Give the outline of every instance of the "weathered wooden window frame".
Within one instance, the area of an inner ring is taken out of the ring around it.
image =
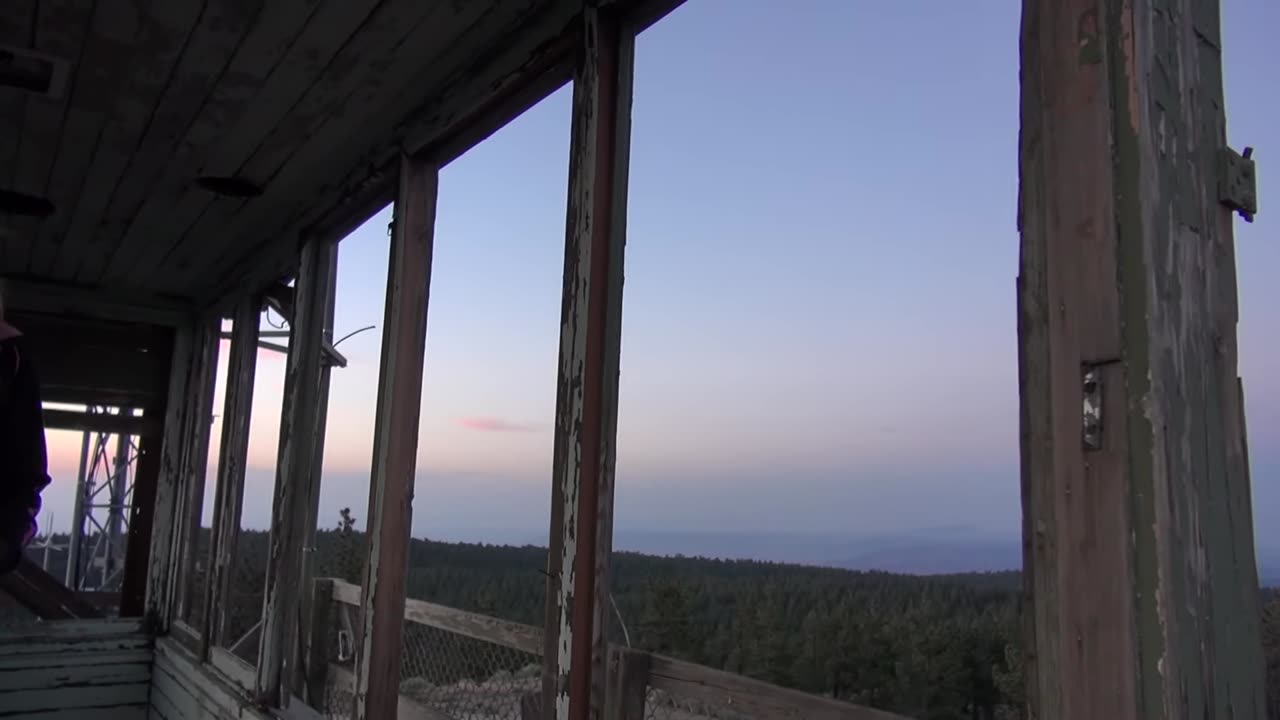
[[[611,11],[588,6],[583,13],[583,31],[574,70],[567,214],[547,579],[542,701],[544,717],[559,720],[597,718],[605,711],[608,650],[609,569],[611,560],[617,418],[635,42],[642,26],[627,22]]]
[[[236,559],[243,509],[244,489],[256,377],[263,298],[255,292],[242,299],[233,314],[219,459],[207,563],[207,580],[203,589],[204,612],[199,633],[199,658],[210,657],[212,648],[224,648],[228,640],[225,634],[230,595],[231,573]]]
[[[356,642],[356,668],[353,717],[362,720],[396,716],[398,707],[407,557],[411,523],[430,282],[440,165],[432,156],[401,156],[389,257],[369,498],[368,543],[362,588],[359,636]]]
[[[155,495],[149,571],[147,579],[146,606],[152,627],[162,633],[183,625],[175,621],[180,612],[180,596],[184,588],[182,573],[191,554],[186,538],[190,536],[189,519],[202,500],[203,483],[196,480],[205,473],[221,319],[213,315],[194,315],[176,330],[170,370],[158,482]]]
[[[320,488],[323,444],[321,409],[327,407],[326,348],[331,335],[337,258],[336,242],[313,239],[303,246],[296,283],[286,374],[266,581],[258,657],[252,691],[257,702],[268,707],[288,708],[301,673],[299,665],[302,656],[299,632],[305,571],[309,564],[303,561],[315,532],[315,518]]]

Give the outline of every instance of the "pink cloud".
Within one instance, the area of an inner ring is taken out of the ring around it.
[[[455,420],[458,426],[472,430],[487,432],[531,432],[535,430],[532,426],[507,421],[499,418],[479,417],[466,417]]]

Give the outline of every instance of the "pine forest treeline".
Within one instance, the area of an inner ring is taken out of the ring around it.
[[[612,591],[617,610],[611,634],[617,642],[788,687],[888,710],[923,720],[1011,720],[1024,717],[1019,645],[1020,575],[1014,572],[925,577],[765,563],[617,553],[612,568]],[[546,549],[414,540],[408,557],[408,592],[411,597],[531,625],[543,623]],[[265,532],[244,531],[239,538],[231,622],[233,634],[252,632],[260,612],[269,541]],[[366,541],[348,512],[336,529],[317,533],[318,573],[359,584]],[[1268,699],[1273,720],[1280,718],[1280,590],[1263,590],[1262,634],[1267,666]],[[435,681],[484,680],[496,670],[491,664],[440,664],[454,675]],[[410,647],[441,647],[406,636],[406,661],[412,661]],[[197,587],[204,579],[203,567],[191,576]]]

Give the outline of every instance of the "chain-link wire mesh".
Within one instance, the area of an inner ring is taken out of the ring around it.
[[[439,711],[456,720],[521,720],[520,705],[524,695],[541,691],[541,658],[536,654],[406,621],[401,669],[401,693],[416,702]]]
[[[678,696],[661,690],[650,688],[647,693],[645,708],[645,720],[755,720],[752,715],[702,701]]]

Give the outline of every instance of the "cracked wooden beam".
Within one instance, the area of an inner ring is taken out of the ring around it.
[[[582,38],[575,73],[555,439],[543,699],[544,715],[562,720],[599,719],[604,711],[607,658],[609,565],[612,546],[613,493],[633,67],[635,31],[609,12],[590,6],[584,10]]]

